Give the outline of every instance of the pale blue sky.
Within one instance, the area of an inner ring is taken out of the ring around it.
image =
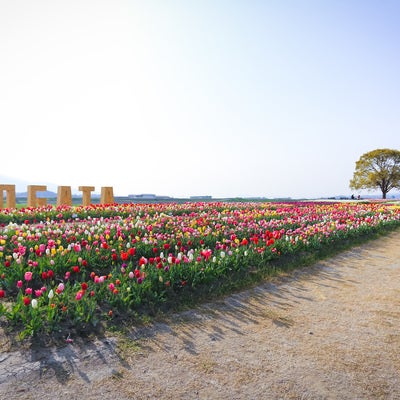
[[[1,157],[0,180],[11,179],[76,187],[82,185],[113,186],[115,194],[148,193],[176,196],[205,195],[215,196],[316,197],[352,193],[348,187],[357,160],[363,153],[378,148],[400,148],[400,1],[376,0],[277,1],[229,0],[56,1],[0,0],[0,107]]]

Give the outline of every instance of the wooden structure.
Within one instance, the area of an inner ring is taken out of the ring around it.
[[[47,185],[27,185],[27,206],[30,207],[47,206],[47,198],[37,196],[37,192],[43,192],[47,191]],[[16,208],[16,186],[13,184],[0,184],[0,209],[4,208],[4,191],[6,194],[6,208]],[[71,206],[73,205],[71,187],[69,186],[58,186],[57,197],[57,206],[64,205]],[[114,204],[114,200],[113,187],[106,186],[108,187],[101,187],[101,191],[100,204]],[[95,190],[95,186],[79,186],[79,191],[82,191],[82,206],[88,206],[91,204],[91,193]]]
[[[4,199],[3,201],[4,191],[6,194],[6,208],[16,208],[16,192],[15,185],[13,184],[0,184],[0,209],[4,209]]]
[[[63,205],[72,206],[72,198],[71,187],[69,186],[58,186],[57,197],[57,206]]]
[[[37,192],[45,191],[47,190],[47,186],[43,185],[28,185],[27,190],[28,188],[28,193],[27,206],[30,207],[44,206],[48,203],[46,198],[37,198]]]
[[[95,187],[93,186],[79,186],[79,191],[83,192],[82,193],[82,205],[85,206],[89,206],[91,203],[91,192],[95,190]]]
[[[101,189],[101,193],[100,204],[113,204],[114,202],[113,187],[102,187]]]

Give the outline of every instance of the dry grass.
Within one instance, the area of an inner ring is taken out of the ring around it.
[[[47,400],[77,398],[112,400],[117,399],[297,399],[311,400],[324,399],[386,399],[391,400],[400,399],[400,278],[400,233],[395,232],[388,237],[345,253],[304,270],[276,278],[258,287],[194,309],[179,313],[141,328],[133,327],[124,334],[116,334],[94,342],[77,341],[66,347],[31,351],[27,346],[19,353],[4,333],[0,336],[1,355],[0,362],[0,397],[9,399],[36,398]]]

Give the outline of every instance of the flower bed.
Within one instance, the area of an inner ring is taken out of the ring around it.
[[[58,330],[62,327],[76,328],[92,326],[117,317],[127,317],[144,312],[153,312],[168,304],[177,304],[183,299],[214,291],[221,285],[229,283],[233,286],[256,271],[263,271],[264,275],[274,268],[275,260],[307,253],[320,252],[334,244],[400,225],[400,207],[386,203],[294,203],[201,203],[136,205],[132,204],[82,207],[48,207],[19,210],[9,210],[0,214],[0,316],[21,331],[22,336]]]

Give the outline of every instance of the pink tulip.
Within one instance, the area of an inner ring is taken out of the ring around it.
[[[26,281],[30,281],[32,278],[32,272],[28,271],[26,273],[25,271],[24,277]]]

